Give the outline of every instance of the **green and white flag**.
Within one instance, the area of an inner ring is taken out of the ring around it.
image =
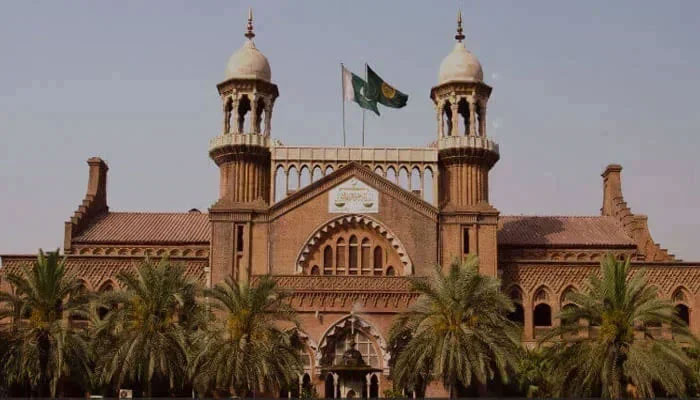
[[[342,65],[342,76],[343,96],[344,100],[354,101],[362,108],[370,110],[377,114],[379,116],[380,114],[377,105],[377,101],[368,99],[365,95],[367,88],[367,83],[361,78],[348,70]]]
[[[366,66],[367,70],[367,89],[365,92],[367,98],[388,107],[397,108],[401,108],[405,106],[409,96],[396,89],[385,81],[368,66]]]

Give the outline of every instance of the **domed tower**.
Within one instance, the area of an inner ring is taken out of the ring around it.
[[[265,229],[255,223],[260,219],[255,217],[267,212],[270,200],[271,172],[270,134],[271,120],[274,102],[278,95],[278,88],[271,80],[271,70],[268,60],[254,45],[253,19],[252,10],[249,12],[244,45],[229,58],[225,73],[225,80],[216,86],[221,98],[223,121],[221,134],[210,140],[209,155],[220,169],[219,199],[209,210],[212,231],[211,248],[211,259],[209,284],[215,284],[230,276],[238,280],[247,280],[251,273],[251,266],[255,263],[263,263],[267,256],[266,249],[254,249],[252,238]]]
[[[483,72],[480,61],[465,47],[461,11],[457,19],[456,43],[451,53],[446,56],[440,66],[437,86],[431,88],[431,97],[435,106],[437,121],[437,142],[440,173],[438,184],[438,203],[441,214],[441,262],[447,263],[470,254],[478,254],[482,272],[492,275],[497,274],[497,249],[496,238],[498,211],[488,203],[488,185],[489,171],[499,159],[498,145],[487,137],[486,113],[488,100],[492,90],[483,80]]]
[[[271,80],[271,70],[268,60],[256,47],[253,41],[254,34],[252,10],[249,10],[246,39],[243,46],[231,56],[226,67],[225,80],[217,85],[222,104],[223,122],[222,133],[210,141],[209,155],[220,168],[220,201],[239,203],[260,203],[268,204],[270,197],[270,152],[269,148],[271,119],[274,102],[278,95],[278,88]]]

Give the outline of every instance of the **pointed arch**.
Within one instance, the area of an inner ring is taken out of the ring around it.
[[[321,359],[329,344],[329,338],[334,336],[339,333],[348,328],[361,330],[363,333],[372,338],[377,345],[379,352],[380,365],[378,367],[383,369],[384,373],[389,373],[389,366],[390,354],[387,347],[387,343],[380,331],[374,324],[363,318],[352,314],[350,314],[342,317],[333,323],[324,331],[318,344],[317,359],[316,365],[321,365]]]
[[[405,276],[413,274],[413,266],[407,251],[404,246],[395,234],[387,227],[382,223],[368,216],[364,215],[349,214],[336,217],[329,220],[315,229],[313,233],[308,237],[301,249],[296,259],[296,273],[303,273],[303,265],[309,255],[312,251],[319,243],[326,233],[340,226],[355,224],[364,225],[368,228],[373,230],[387,240],[390,246],[397,254],[401,262],[403,269],[398,272]]]
[[[398,184],[401,188],[405,190],[409,190],[409,173],[406,167],[401,167],[399,170]]]
[[[311,178],[312,182],[316,182],[317,181],[323,177],[323,173],[320,166],[316,165],[313,169]]]

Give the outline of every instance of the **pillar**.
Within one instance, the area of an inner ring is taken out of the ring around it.
[[[487,126],[486,111],[487,110],[486,103],[482,103],[480,107],[480,115],[479,119],[480,125],[480,133],[479,131],[480,136],[485,137],[487,136],[486,131]]]
[[[524,318],[523,341],[532,341],[534,338],[533,304],[532,299],[528,297],[529,298],[523,298]]]
[[[450,136],[457,136],[459,135],[458,128],[459,130],[458,117],[459,117],[458,112],[458,104],[456,103],[451,105],[452,119],[452,125],[451,129]]]
[[[468,135],[472,136],[476,136],[476,102],[474,98],[470,97],[466,100],[468,101],[469,109],[469,120]]]
[[[436,107],[437,107],[437,126],[438,138],[442,138],[444,133],[443,132],[443,119],[442,117],[444,104],[440,103],[438,103]]]

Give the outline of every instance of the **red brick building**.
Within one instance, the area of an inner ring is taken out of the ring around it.
[[[503,216],[489,200],[489,172],[499,159],[499,146],[486,135],[487,104],[493,88],[484,82],[480,62],[465,48],[459,27],[454,49],[441,63],[437,85],[429,91],[436,110],[436,141],[423,148],[340,148],[285,146],[271,138],[272,113],[278,93],[266,57],[254,46],[251,20],[244,45],[230,58],[224,81],[217,85],[223,118],[222,131],[210,141],[209,155],[220,169],[220,190],[208,213],[142,213],[109,211],[107,191],[108,164],[98,158],[90,158],[87,194],[65,226],[64,250],[68,266],[93,290],[116,290],[115,274],[142,261],[145,256],[163,257],[186,264],[188,274],[209,287],[229,276],[246,281],[267,273],[276,276],[280,285],[293,292],[292,302],[299,312],[307,347],[305,372],[299,385],[315,385],[320,395],[374,395],[390,387],[387,334],[394,315],[407,307],[415,298],[402,276],[427,276],[436,263],[444,264],[467,254],[478,254],[482,273],[501,277],[504,289],[519,306],[514,316],[524,323],[523,343],[533,343],[538,335],[557,321],[552,317],[565,305],[565,292],[580,288],[589,274],[595,272],[605,252],[631,258],[635,268],[645,267],[650,281],[658,286],[661,296],[671,299],[697,335],[700,329],[694,306],[700,299],[700,264],[681,262],[652,240],[645,216],[633,213],[623,198],[620,165],[610,165],[604,170],[601,215],[577,217],[543,216]],[[362,377],[351,377],[333,370],[353,339],[369,368]],[[2,255],[3,270],[8,271],[33,262],[35,255]],[[426,395],[445,394],[440,385],[432,385]],[[664,326],[660,334],[671,334]]]

